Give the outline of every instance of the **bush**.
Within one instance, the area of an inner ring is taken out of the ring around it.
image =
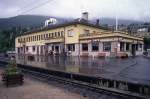
[[[17,69],[17,65],[15,61],[16,60],[11,60],[6,69],[5,72],[6,76],[8,73],[8,75],[12,75],[20,73],[21,72]]]

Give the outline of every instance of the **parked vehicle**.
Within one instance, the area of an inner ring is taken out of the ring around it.
[[[7,51],[6,54],[8,57],[15,57],[16,52],[14,51]]]

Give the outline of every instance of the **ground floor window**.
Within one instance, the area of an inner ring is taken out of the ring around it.
[[[20,48],[22,53],[23,50],[23,47]]]
[[[99,42],[92,42],[92,51],[98,51],[99,49]]]
[[[26,46],[26,52],[28,52],[28,46]]]
[[[125,43],[124,42],[120,42],[120,51],[124,51],[124,47]]]
[[[141,51],[142,49],[142,44],[139,44],[139,47]]]
[[[18,55],[20,52],[20,48],[18,48]]]
[[[111,42],[103,42],[103,51],[111,51]]]
[[[55,51],[58,52],[59,52],[59,46],[55,46]]]
[[[136,51],[138,51],[138,44],[135,44]]]
[[[83,43],[82,46],[82,51],[88,51],[88,43]]]
[[[128,43],[126,43],[126,51],[129,51],[129,48],[130,44]]]
[[[75,51],[75,44],[68,44],[67,47],[68,51]]]
[[[34,53],[35,49],[35,46],[32,46],[32,50]]]
[[[54,51],[54,46],[52,46],[52,51]]]

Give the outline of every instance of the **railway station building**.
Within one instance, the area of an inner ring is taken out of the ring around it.
[[[143,38],[138,36],[132,35],[130,35],[126,32],[118,31],[114,31],[108,28],[99,25],[99,22],[93,23],[89,22],[88,17],[88,13],[86,12],[82,14],[82,18],[76,19],[70,22],[67,22],[59,24],[53,24],[37,29],[29,31],[17,36],[15,40],[15,49],[17,54],[25,54],[30,55],[28,54],[39,55],[49,55],[47,54],[56,55],[65,55],[63,54],[70,56],[83,56],[104,57],[110,57],[126,55],[130,56],[135,55],[141,55],[143,52]]]

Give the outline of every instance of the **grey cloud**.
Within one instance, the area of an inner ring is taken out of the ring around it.
[[[92,18],[97,17],[95,18],[106,17],[115,17],[116,15],[120,18],[126,19],[143,20],[148,20],[150,16],[150,12],[149,10],[150,8],[149,3],[150,5],[150,0],[50,0],[50,2],[38,8],[33,10],[26,13],[21,13],[24,14],[34,14],[47,15],[51,15],[65,17],[71,17],[75,18],[80,17],[81,12],[83,11],[87,11],[90,13],[90,17]],[[22,12],[23,12],[37,5],[46,1],[48,0],[1,0],[0,3],[0,13],[1,13],[0,17],[9,17],[13,16],[18,15]]]

